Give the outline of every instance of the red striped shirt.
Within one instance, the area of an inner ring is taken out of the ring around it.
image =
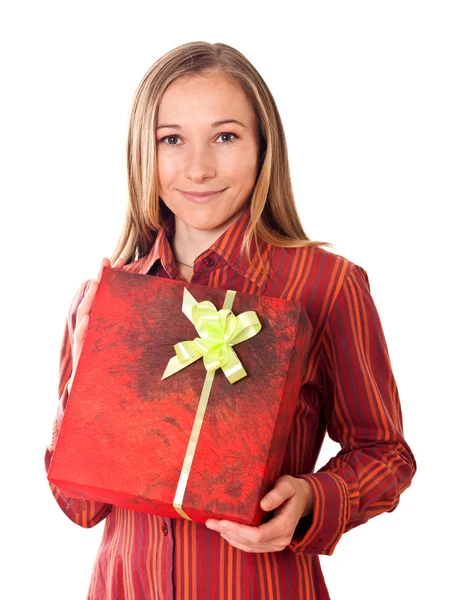
[[[104,531],[89,583],[87,600],[322,600],[329,599],[318,555],[331,555],[342,534],[373,517],[396,508],[401,494],[410,484],[416,469],[415,458],[404,438],[399,396],[380,319],[370,292],[368,276],[364,269],[345,258],[322,248],[278,248],[260,241],[259,248],[270,275],[266,276],[239,255],[239,250],[250,216],[249,208],[205,251],[195,259],[192,282],[246,293],[279,297],[303,303],[313,327],[307,372],[300,391],[300,400],[289,437],[282,473],[305,478],[314,492],[314,513],[301,519],[289,546],[280,552],[260,553],[245,552],[232,546],[217,533],[196,522],[165,518],[101,503],[67,498],[54,484],[49,484],[58,505],[71,520],[83,527],[92,527],[105,519]],[[64,331],[60,360],[59,402],[53,430],[53,438],[45,453],[45,467],[47,473],[68,397],[66,386],[72,371],[71,351],[77,308],[87,290],[88,279],[73,297]],[[148,255],[124,267],[127,271],[182,280],[169,241],[173,230],[162,227]],[[326,432],[340,444],[340,452],[317,472],[313,471]],[[258,265],[257,247],[252,243],[252,257]]]

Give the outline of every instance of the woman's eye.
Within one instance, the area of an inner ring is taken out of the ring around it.
[[[223,132],[223,134],[222,132],[218,138],[222,136],[234,136],[235,139],[237,137],[236,134],[229,132]],[[224,139],[225,143],[230,143],[234,141],[231,139],[229,140],[225,140]]]
[[[174,135],[169,135],[164,137],[159,141],[164,142],[164,140],[171,139],[173,138],[174,139],[178,138],[180,136]],[[170,143],[166,145],[176,145],[178,144]]]
[[[164,137],[160,139],[160,142],[164,143],[167,145],[171,146],[182,145],[180,144],[174,143],[170,140],[175,140],[180,139],[178,135],[172,134],[174,135],[169,135]],[[236,139],[237,135],[231,132],[224,132],[219,135],[217,139],[221,138],[223,136],[232,136]],[[233,139],[227,139],[223,138],[225,139],[221,142],[221,144],[225,144],[233,142]]]

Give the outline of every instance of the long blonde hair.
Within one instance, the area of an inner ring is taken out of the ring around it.
[[[184,44],[173,49],[157,60],[142,78],[134,95],[129,115],[127,151],[128,198],[125,221],[122,232],[111,260],[112,265],[121,255],[127,264],[148,254],[155,241],[157,233],[171,212],[158,196],[158,186],[155,135],[159,103],[167,87],[179,77],[204,73],[221,73],[239,84],[249,100],[255,112],[259,126],[259,162],[257,178],[250,200],[250,222],[241,245],[241,250],[251,263],[250,247],[252,237],[257,244],[258,239],[279,247],[332,246],[329,242],[309,240],[300,221],[293,195],[289,167],[287,146],[282,122],[274,99],[265,82],[251,63],[237,50],[227,44],[198,41]]]

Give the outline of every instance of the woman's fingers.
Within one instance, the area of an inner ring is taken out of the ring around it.
[[[103,258],[100,268],[96,277],[90,281],[87,291],[78,307],[76,317],[76,330],[78,325],[85,316],[90,314],[93,304],[99,282],[102,275],[102,271],[104,267],[110,267],[110,260],[107,258]],[[124,260],[121,256],[114,264],[113,268],[117,270],[122,270],[124,267]]]
[[[117,270],[123,270],[125,261],[121,256],[117,259],[112,267],[109,259],[104,257],[102,260],[100,268],[96,277],[90,281],[86,292],[76,311],[76,321],[74,333],[73,356],[73,373],[77,367],[88,328],[89,320],[94,300],[104,267],[110,267]]]
[[[89,315],[86,314],[76,320],[76,325],[74,333],[74,340],[72,352],[72,360],[73,364],[72,373],[74,374],[78,364],[80,358],[81,352],[85,338],[87,332],[89,319]]]
[[[76,326],[74,334],[78,339],[83,340],[85,336],[87,330],[89,318],[89,314],[85,314],[81,319],[79,323]]]
[[[90,283],[86,292],[76,311],[76,330],[79,323],[80,323],[84,316],[89,315],[92,307],[94,298],[96,293],[98,282],[94,278]]]
[[[96,281],[99,282],[101,278],[102,274],[102,271],[104,267],[109,267],[111,266],[110,261],[108,258],[103,258],[102,261],[100,268],[96,277]]]
[[[122,270],[125,262],[123,257],[119,257],[112,266],[109,259],[104,257],[97,275],[96,280],[98,283],[100,280],[102,275],[102,271],[104,267],[108,267],[119,270]]]
[[[123,257],[119,257],[115,262],[112,268],[120,270],[122,270],[125,262]]]

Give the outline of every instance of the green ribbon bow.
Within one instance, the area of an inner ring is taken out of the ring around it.
[[[232,346],[251,338],[259,332],[262,326],[255,311],[248,311],[235,316],[230,309],[225,308],[229,301],[231,307],[235,291],[228,290],[226,294],[226,302],[219,312],[211,301],[197,302],[190,292],[185,287],[184,291],[182,310],[195,327],[200,337],[177,343],[174,347],[176,355],[169,360],[161,380],[174,374],[191,364],[203,356],[204,365],[207,371],[211,372],[221,368],[230,382],[234,383],[247,375],[245,370]],[[230,293],[231,298],[227,299]]]

